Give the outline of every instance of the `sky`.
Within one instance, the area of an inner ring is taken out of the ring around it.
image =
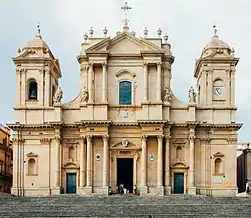
[[[131,30],[136,32],[136,37],[143,37],[143,31],[146,26],[149,30],[148,37],[157,37],[157,31],[160,27],[169,36],[169,40],[175,60],[172,66],[172,91],[181,100],[187,102],[188,90],[191,85],[196,85],[196,80],[193,76],[195,59],[199,58],[203,48],[210,40],[213,34],[213,25],[217,26],[219,37],[235,49],[235,53],[240,59],[236,72],[236,104],[238,108],[236,122],[244,124],[239,133],[239,141],[251,141],[250,131],[251,127],[251,94],[251,63],[250,59],[251,43],[251,30],[250,26],[251,20],[251,1],[247,0],[163,0],[127,0],[132,9],[128,14]],[[92,26],[94,30],[94,36],[102,36],[102,30],[107,27],[109,36],[114,37],[117,31],[122,31],[124,14],[121,8],[125,1],[121,0],[24,0],[20,1],[12,0],[0,0],[0,85],[1,89],[0,106],[0,124],[14,122],[14,111],[16,83],[15,78],[15,66],[12,59],[17,53],[18,48],[23,48],[36,34],[36,26],[39,21],[43,39],[49,46],[55,57],[59,59],[63,76],[60,80],[60,85],[64,92],[63,103],[72,100],[79,91],[79,80],[80,72],[77,60],[80,50],[80,44],[84,41],[83,36]]]

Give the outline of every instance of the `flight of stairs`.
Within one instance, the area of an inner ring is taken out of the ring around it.
[[[10,197],[8,196],[0,198],[0,217],[73,217],[144,217],[148,218],[161,217],[239,217],[251,217],[251,197],[207,197],[201,196],[175,195],[160,197],[142,197],[130,195],[121,195],[123,196],[114,195],[107,197],[100,197],[96,196],[92,197],[82,197],[75,195],[59,195],[61,196],[41,197]]]

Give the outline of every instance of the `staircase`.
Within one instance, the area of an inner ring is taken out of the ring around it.
[[[59,195],[61,196],[41,197],[15,197],[5,196],[0,198],[0,217],[82,217],[144,217],[148,218],[163,217],[232,217],[251,217],[251,197],[207,197],[201,196],[175,195],[160,197],[143,197],[131,195],[121,195],[123,196],[114,195],[107,197],[100,197],[96,196],[92,197],[82,197],[75,195]]]

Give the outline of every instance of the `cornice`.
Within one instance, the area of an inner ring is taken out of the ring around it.
[[[157,125],[161,124],[165,124],[163,125],[167,124],[168,121],[164,120],[139,120],[137,121],[139,125],[143,125],[154,124],[159,124]]]
[[[196,125],[199,127],[203,127],[218,128],[232,128],[238,130],[242,127],[243,124],[231,123],[233,124],[200,124]]]
[[[111,125],[114,126],[138,126],[140,125],[136,122],[112,122]]]

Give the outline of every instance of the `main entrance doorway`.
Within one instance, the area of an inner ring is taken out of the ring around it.
[[[133,193],[133,158],[118,158],[117,161],[117,185],[119,188],[119,185],[123,183],[125,188],[129,190],[130,193]]]
[[[67,180],[66,178],[66,193],[71,194],[75,194],[76,192],[76,173],[67,173],[66,176]]]
[[[184,173],[174,173],[174,193],[178,194],[179,193],[184,193]]]

